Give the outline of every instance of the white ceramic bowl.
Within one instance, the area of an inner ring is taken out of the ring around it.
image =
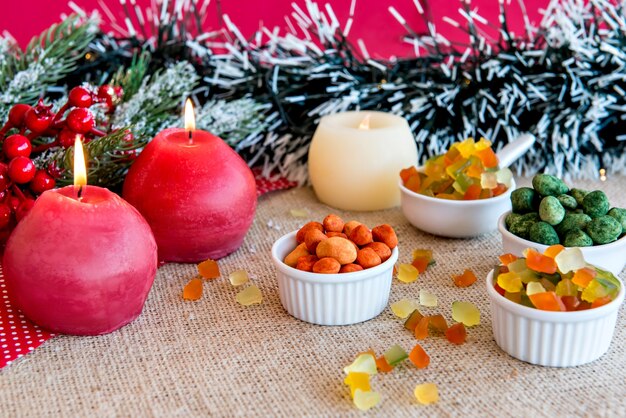
[[[476,236],[496,230],[497,220],[503,213],[511,209],[510,195],[516,186],[514,179],[506,192],[494,198],[462,201],[435,198],[416,193],[406,188],[401,181],[399,185],[401,192],[401,206],[403,214],[412,225],[426,232],[436,235],[455,238],[464,238]]]
[[[515,303],[500,295],[493,286],[493,269],[486,278],[487,292],[490,298],[493,330],[495,341],[505,352],[518,359],[537,365],[557,367],[568,367],[584,364],[597,359],[607,351],[612,340],[619,308],[624,299],[624,286],[622,281],[619,293],[615,300],[601,307],[582,311],[568,312],[555,312],[538,310]]]
[[[398,248],[393,248],[391,257],[383,263],[375,267],[356,272],[337,274],[320,274],[298,270],[289,266],[282,261],[296,246],[296,230],[278,239],[272,247],[272,258],[276,266],[280,300],[285,309],[293,316],[304,321],[321,325],[349,325],[369,320],[380,314],[387,306],[391,285],[394,265],[398,258]]]
[[[611,272],[616,276],[620,274],[626,264],[626,236],[612,243],[588,247],[580,247],[586,262]],[[506,229],[505,218],[511,212],[509,211],[502,215],[498,221],[498,229],[502,236],[502,240],[503,252],[521,256],[523,251],[527,248],[534,248],[543,253],[548,246],[530,241],[519,237],[513,234]]]

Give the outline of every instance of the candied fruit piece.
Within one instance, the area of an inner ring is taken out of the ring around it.
[[[475,149],[478,151],[491,147],[492,143],[488,140],[483,137],[481,137],[479,141],[475,143]]]
[[[507,299],[515,303],[520,304],[521,302],[521,292],[510,292],[506,291],[504,297]]]
[[[512,178],[513,178],[513,174],[510,169],[506,168],[502,168],[496,172],[496,176],[498,183],[505,187],[505,191],[511,184]]]
[[[383,356],[388,364],[393,367],[404,361],[404,360],[408,358],[408,354],[406,352],[403,348],[396,344],[389,348],[383,355]]]
[[[557,269],[557,265],[556,260],[546,256],[531,248],[529,248],[523,251],[526,258],[526,263],[527,267],[535,271],[545,273],[551,274],[555,273]]]
[[[445,331],[445,335],[447,340],[452,343],[458,345],[465,343],[467,335],[465,327],[462,323],[456,323],[451,326]]]
[[[197,267],[199,273],[203,278],[208,279],[214,279],[220,277],[220,272],[219,267],[216,261],[211,259],[208,259],[198,264]]]
[[[421,178],[418,174],[413,176],[409,177],[405,183],[404,184],[405,187],[410,190],[417,193],[420,191],[421,183]]]
[[[558,268],[561,273],[565,274],[571,271],[576,271],[586,266],[583,254],[580,248],[576,247],[572,247],[564,250],[557,254],[554,259]]]
[[[436,314],[436,315],[429,316],[429,326],[433,329],[439,332],[443,332],[447,330],[448,326],[447,322],[444,317],[440,314]]]
[[[518,257],[510,253],[507,253],[500,256],[499,257],[500,262],[504,265],[507,266],[511,263],[519,259],[518,258]]]
[[[551,311],[564,311],[566,310],[564,305],[560,298],[557,296],[555,292],[549,291],[548,292],[536,293],[529,296],[530,300],[537,309]]]
[[[381,355],[380,357],[376,358],[376,365],[378,370],[385,373],[389,372],[393,370],[393,367],[388,364],[387,361],[384,356]]]
[[[414,331],[416,326],[423,317],[423,316],[419,311],[418,309],[415,309],[409,316],[405,322],[404,325],[405,328],[411,331]]]
[[[577,296],[578,292],[578,287],[569,279],[563,279],[558,282],[555,289],[555,293],[559,296]]]
[[[425,272],[428,267],[430,263],[430,261],[426,258],[421,257],[414,259],[411,264],[415,267],[416,267],[418,271],[420,274]]]
[[[475,200],[479,199],[481,191],[482,190],[480,185],[478,184],[472,184],[467,187],[467,188],[464,193],[463,198],[465,200]]]
[[[436,307],[438,302],[437,301],[437,296],[434,294],[424,290],[420,290],[419,295],[419,301],[420,305],[428,307]]]
[[[347,374],[355,372],[366,373],[370,375],[375,375],[377,372],[376,362],[374,356],[369,353],[365,353],[357,356],[355,360],[348,366],[344,367],[344,372]]]
[[[544,277],[542,277],[539,281],[546,291],[551,292],[556,290],[556,286],[551,281]]]
[[[416,167],[414,166],[410,166],[412,167],[405,168],[400,171],[400,176],[404,184],[405,183],[406,183],[409,178],[416,175],[419,176],[419,174]]]
[[[462,172],[470,166],[470,161],[466,159],[461,159],[453,163],[446,168],[446,173],[453,179],[455,179],[462,174]],[[449,183],[452,184],[453,182]]]
[[[427,258],[430,262],[433,258],[433,251],[429,249],[414,249],[412,252],[412,257],[413,259],[420,258]]]
[[[495,188],[493,190],[492,188],[492,192],[493,198],[502,194],[507,190],[508,190],[507,186],[502,183],[498,182]]]
[[[349,372],[343,382],[350,387],[351,395],[354,399],[355,391],[358,389],[365,391],[370,391],[371,389],[369,379],[369,374],[361,372]]]
[[[495,173],[491,172],[485,172],[481,174],[481,187],[484,189],[494,189],[497,185],[497,178]]]
[[[610,303],[613,299],[609,296],[603,296],[605,297],[601,297],[597,298],[592,302],[591,307],[592,308],[596,308],[604,305]]]
[[[533,294],[546,292],[546,290],[540,282],[531,282],[527,284],[526,288],[526,292],[527,296],[533,295]]]
[[[506,291],[499,286],[496,281],[496,283],[494,283],[494,288],[496,291],[497,292],[503,296],[504,296]]]
[[[606,296],[611,296],[610,294],[613,289],[617,290],[617,288],[613,288],[609,286],[606,286],[597,278],[593,279],[583,291],[581,297],[582,300],[592,303],[597,299],[602,298]]]
[[[409,283],[413,282],[417,280],[419,276],[419,270],[414,266],[410,264],[399,264],[398,270],[397,279],[404,283]]]
[[[420,344],[416,344],[409,354],[409,360],[418,368],[422,369],[428,366],[430,362],[430,358],[423,348],[422,348]]]
[[[368,391],[364,391],[360,389],[356,389],[354,393],[353,400],[354,403],[357,408],[362,411],[366,411],[375,406],[380,402],[381,397],[378,392]]]
[[[414,333],[415,338],[421,340],[421,339],[425,339],[428,335],[428,333],[429,317],[422,317],[418,323],[415,328]]]
[[[244,306],[249,306],[255,304],[259,304],[262,302],[263,298],[261,291],[256,285],[252,285],[237,293],[236,298],[237,302]]]
[[[244,270],[238,270],[229,274],[228,278],[229,278],[230,283],[234,286],[239,286],[248,282],[249,281],[249,277],[246,271]]]
[[[580,305],[580,301],[577,296],[563,296],[562,295],[561,300],[567,311],[576,311]]]
[[[484,148],[484,149],[477,151],[475,154],[482,162],[485,168],[494,168],[498,166],[498,159],[495,153],[492,148]]]
[[[461,157],[467,159],[476,152],[475,142],[473,138],[470,137],[456,144],[456,148],[461,156]]]
[[[475,275],[471,270],[467,269],[466,268],[462,275],[453,275],[454,283],[457,287],[468,287],[472,285],[477,279]]]
[[[414,395],[419,403],[425,405],[432,404],[438,402],[439,398],[438,389],[437,385],[433,383],[424,383],[416,386],[414,390]]]
[[[455,321],[463,323],[466,326],[472,326],[480,324],[480,313],[476,306],[470,302],[460,301],[456,301],[452,303],[452,317]]]
[[[552,245],[547,248],[544,252],[545,257],[546,256],[554,259],[561,251],[565,250],[565,246],[558,244],[554,245]]]
[[[513,272],[509,272],[498,275],[497,284],[503,289],[508,292],[520,292],[523,288],[521,277],[517,273]]]
[[[419,305],[416,300],[408,299],[402,299],[398,301],[391,304],[390,307],[393,313],[398,317],[403,319],[407,317],[415,310],[416,310]]]
[[[578,269],[574,274],[572,278],[572,282],[576,285],[582,288],[586,288],[591,281],[595,278],[597,274],[596,270],[588,267],[583,267],[585,268]]]
[[[189,281],[185,286],[183,292],[183,299],[188,300],[197,300],[201,298],[203,289],[203,280],[198,278],[194,278]]]
[[[290,209],[290,215],[296,218],[305,218],[309,217],[309,214],[307,210],[305,209]]]

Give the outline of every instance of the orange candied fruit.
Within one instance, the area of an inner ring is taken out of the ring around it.
[[[477,279],[475,275],[471,270],[467,269],[466,269],[463,274],[459,275],[453,275],[454,283],[457,287],[468,287],[475,283]]]
[[[420,345],[421,344],[416,344],[409,354],[409,359],[416,367],[421,369],[425,368],[429,365],[430,361],[430,357]]]
[[[486,168],[494,168],[498,166],[498,159],[495,153],[492,148],[489,147],[476,151],[475,155],[478,156]]]
[[[415,267],[416,267],[420,274],[425,272],[430,262],[429,258],[419,257],[413,260],[411,264]]]
[[[415,166],[410,166],[412,167],[405,168],[400,171],[400,176],[403,182],[404,183],[405,183],[413,176],[418,176],[419,178],[419,174]]]
[[[424,339],[428,336],[429,317],[422,317],[415,328],[414,332],[415,338],[419,340]]]
[[[492,188],[492,193],[493,197],[499,196],[500,195],[507,191],[508,189],[506,185],[502,183],[497,183],[496,187],[493,190]]]
[[[388,363],[383,355],[379,356],[381,357],[375,358],[376,365],[378,370],[385,373],[389,372],[393,370],[393,367],[390,365]]]
[[[195,301],[201,298],[203,289],[203,280],[198,278],[194,278],[188,282],[185,286],[183,290],[183,300],[191,300]]]
[[[208,279],[214,279],[220,277],[220,272],[219,267],[216,261],[211,259],[208,259],[198,264],[197,267],[199,273],[203,278]]]
[[[549,291],[547,292],[543,292],[532,294],[528,296],[533,304],[537,309],[549,311],[566,311],[566,308],[559,296],[557,296],[555,292]]]
[[[463,197],[464,200],[475,200],[479,199],[482,189],[480,185],[478,184],[473,184],[469,186],[468,187]]]
[[[465,327],[463,323],[456,323],[448,328],[445,333],[447,340],[454,344],[459,345],[463,344],[466,340],[467,335]]]
[[[557,267],[556,263],[554,259],[547,256],[543,255],[537,251],[531,248],[527,248],[529,249],[525,250],[526,262],[527,267],[535,271],[549,274],[553,274],[557,271]]]
[[[596,308],[605,305],[609,303],[613,300],[610,296],[606,296],[597,298],[592,302],[591,307],[592,308]]]
[[[566,248],[565,247],[559,244],[554,245],[550,246],[544,251],[544,255],[553,259],[562,251]]]
[[[586,288],[591,281],[596,277],[597,273],[595,269],[587,268],[589,267],[585,267],[580,269],[575,272],[572,278],[572,282],[576,285],[582,288]]]
[[[429,325],[434,329],[441,332],[445,332],[448,328],[448,326],[447,322],[444,317],[440,314],[436,314],[436,315],[429,316]]]
[[[512,262],[517,260],[519,258],[513,254],[509,253],[505,253],[507,254],[500,255],[499,258],[500,262],[504,265],[507,266]]]

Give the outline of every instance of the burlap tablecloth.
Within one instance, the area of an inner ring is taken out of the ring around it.
[[[414,229],[397,209],[371,213],[338,212],[318,202],[309,187],[261,196],[254,224],[240,250],[219,262],[224,277],[206,285],[204,297],[195,303],[181,300],[182,286],[196,273],[195,265],[168,264],[160,268],[142,316],[137,321],[110,335],[95,337],[59,336],[0,372],[0,416],[345,416],[349,415],[414,416],[626,416],[626,324],[622,307],[611,347],[601,359],[585,366],[563,369],[535,366],[516,360],[500,350],[493,340],[488,300],[483,279],[502,250],[498,232],[473,239],[441,239]],[[400,238],[400,262],[409,262],[413,248],[433,248],[437,264],[416,282],[408,285],[393,280],[390,303],[403,298],[417,298],[420,289],[429,289],[439,297],[439,307],[423,309],[428,312],[439,312],[451,320],[450,304],[457,299],[475,302],[481,311],[482,323],[468,331],[468,343],[456,347],[441,337],[430,337],[421,344],[432,358],[429,367],[420,371],[407,362],[390,373],[375,375],[371,380],[372,388],[382,394],[382,404],[363,414],[352,405],[342,369],[361,351],[372,347],[378,354],[397,343],[409,351],[417,342],[389,309],[371,321],[351,326],[327,327],[308,324],[292,318],[280,305],[274,267],[269,256],[272,243],[284,233],[297,229],[305,220],[291,216],[289,209],[308,209],[311,219],[320,220],[330,212],[374,226],[381,223],[393,224]],[[236,291],[225,278],[230,271],[245,268],[264,293],[263,304],[245,308],[235,302]],[[576,182],[577,186],[592,189],[603,187],[615,205],[626,207],[626,178],[613,178],[605,182]],[[412,393],[416,383],[435,382],[440,390],[440,403],[428,406],[418,405]],[[480,279],[470,289],[455,288],[450,276],[466,268],[472,269]]]

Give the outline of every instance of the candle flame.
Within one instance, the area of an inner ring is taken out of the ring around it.
[[[75,140],[74,153],[74,185],[80,187],[86,185],[87,183],[86,165],[85,160],[82,143],[79,136],[77,135]]]
[[[601,181],[605,181],[607,180],[606,171],[603,167],[599,170],[600,178]]]
[[[188,97],[185,103],[184,116],[184,128],[187,130],[191,131],[195,130],[195,118],[193,104],[191,100]]]
[[[370,128],[370,122],[371,116],[370,114],[366,114],[366,115],[359,125],[358,129],[363,130],[369,130]]]

